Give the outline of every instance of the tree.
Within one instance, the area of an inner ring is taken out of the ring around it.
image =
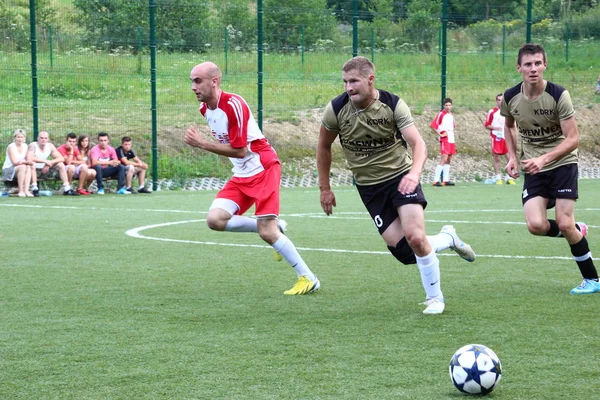
[[[281,7],[281,0],[266,0],[264,5],[265,41],[270,45],[278,48],[284,51],[294,51],[300,46],[302,31],[304,32],[304,36],[305,44],[310,45],[314,44],[317,40],[330,38],[333,34],[335,26],[335,19],[331,12],[327,12],[326,0],[288,0],[285,7]]]
[[[76,18],[78,23],[86,28],[86,40],[90,44],[111,49],[137,43],[138,28],[148,29],[149,9],[147,1],[139,0],[74,0],[74,5],[81,12]],[[156,0],[156,37],[159,44],[170,50],[186,50],[202,44],[202,40],[206,35],[206,23],[209,19],[209,11],[206,7],[200,6],[196,0]]]
[[[425,51],[430,51],[437,37],[439,16],[441,16],[441,0],[413,0],[408,7],[408,17],[406,23],[406,31],[408,36],[416,39],[418,47]]]
[[[2,32],[4,38],[9,38],[12,46],[16,49],[22,50],[29,47],[30,34],[29,29],[29,0],[16,0],[12,1],[4,0],[0,0],[0,32]],[[50,26],[56,23],[56,9],[51,6],[50,0],[36,0],[36,18],[37,26],[43,29],[47,29]]]
[[[228,33],[228,39],[230,48],[248,49],[254,47],[256,43],[257,29],[257,17],[254,4],[249,4],[248,0],[230,0],[215,3],[217,24],[226,28]]]

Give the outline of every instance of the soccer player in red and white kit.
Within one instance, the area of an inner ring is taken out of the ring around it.
[[[443,101],[443,109],[436,116],[430,125],[433,131],[439,136],[440,146],[440,152],[441,156],[439,164],[436,166],[433,186],[452,186],[456,185],[450,179],[450,164],[452,157],[456,152],[455,137],[454,133],[455,125],[454,117],[452,113],[453,104],[451,98],[445,98]],[[440,176],[442,176],[442,182],[439,181]]]
[[[190,76],[192,84],[191,88],[200,103],[200,112],[206,119],[216,141],[210,141],[203,138],[195,127],[187,128],[184,140],[189,145],[229,158],[233,165],[233,176],[218,193],[209,210],[207,217],[207,224],[210,229],[218,231],[243,232],[255,232],[291,265],[299,277],[292,288],[283,293],[289,295],[302,295],[317,291],[320,287],[320,282],[304,261],[291,241],[284,233],[286,225],[285,221],[279,220],[281,167],[277,154],[260,130],[245,100],[240,95],[224,92],[220,87],[222,74],[217,65],[211,62],[205,62],[193,67]],[[242,216],[252,205],[255,205],[255,218]]]
[[[495,175],[492,181],[488,183],[502,184],[500,169],[500,156],[504,155],[507,160],[508,150],[504,136],[504,130],[505,118],[501,115],[499,110],[503,99],[503,94],[501,93],[496,96],[496,107],[489,110],[484,125],[490,132],[491,140],[491,150],[492,152]],[[515,184],[514,180],[506,173],[505,178],[506,183],[513,185]]]

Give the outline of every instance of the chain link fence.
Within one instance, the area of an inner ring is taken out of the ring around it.
[[[244,96],[283,160],[286,175],[302,175],[294,165],[295,160],[314,156],[314,149],[299,144],[310,133],[302,126],[307,120],[317,124],[321,109],[342,90],[340,66],[355,53],[371,58],[377,66],[380,85],[403,96],[416,114],[439,106],[441,74],[441,1],[421,1],[431,7],[415,11],[396,2],[360,1],[358,9],[340,7],[354,2],[314,0],[282,2],[265,0],[260,26],[257,3],[238,0],[205,5],[193,0],[124,1],[120,0],[35,0],[36,33],[35,76],[37,91],[33,90],[31,10],[23,0],[4,0],[0,5],[0,150],[2,158],[16,128],[26,129],[28,142],[35,139],[34,110],[38,116],[38,130],[49,131],[53,142],[61,145],[67,133],[89,134],[94,142],[98,132],[107,131],[115,148],[123,135],[133,137],[133,149],[148,163],[157,166],[157,179],[167,181],[166,188],[184,187],[194,178],[227,178],[230,169],[229,160],[186,147],[182,140],[187,125],[196,124],[209,134],[190,88],[189,73],[194,65],[210,59],[223,69],[223,89]],[[512,14],[502,5],[490,1],[471,9],[468,15],[450,14],[447,33],[448,87],[455,102],[473,110],[488,110],[496,93],[519,82],[515,67],[516,50],[525,40],[527,21]],[[548,79],[564,80],[576,100],[588,105],[598,101],[588,92],[598,73],[599,6],[565,19],[562,10],[555,19],[534,15],[531,26],[533,41],[544,44],[555,66]],[[149,4],[155,3],[157,131],[152,131]],[[262,103],[258,99],[257,74],[259,39],[263,42]],[[153,134],[156,134],[157,158],[152,158]]]

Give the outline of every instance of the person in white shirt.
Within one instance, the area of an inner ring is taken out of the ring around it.
[[[50,142],[49,133],[46,131],[40,131],[38,135],[37,141],[31,143],[28,148],[27,159],[35,163],[31,175],[32,177],[31,190],[35,197],[39,195],[39,189],[37,183],[38,178],[43,179],[55,179],[57,174],[62,182],[64,195],[80,195],[72,189],[69,183],[68,177],[64,162],[64,158],[54,145]]]
[[[6,156],[2,170],[2,181],[11,182],[16,175],[18,187],[18,197],[33,197],[33,194],[30,192],[29,187],[31,180],[31,169],[33,162],[27,160],[27,147],[25,133],[24,129],[18,129],[13,132],[14,143],[9,144],[6,150]]]

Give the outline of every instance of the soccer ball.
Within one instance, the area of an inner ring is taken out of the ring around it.
[[[501,379],[502,367],[499,359],[495,353],[489,348],[483,345],[477,344],[470,344],[460,348],[455,352],[450,361],[449,368],[450,376],[455,387],[463,393],[484,395],[492,392],[495,387]]]

